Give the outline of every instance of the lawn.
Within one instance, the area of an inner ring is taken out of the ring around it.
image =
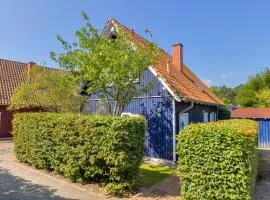
[[[141,187],[144,188],[148,188],[154,184],[166,178],[170,175],[175,173],[176,171],[175,169],[165,166],[155,165],[143,163],[140,167],[140,178]]]

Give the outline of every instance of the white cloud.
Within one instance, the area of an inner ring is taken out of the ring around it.
[[[211,80],[207,79],[202,79],[202,83],[203,82],[209,87],[213,86],[214,84]]]

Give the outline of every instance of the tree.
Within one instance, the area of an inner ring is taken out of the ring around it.
[[[228,105],[231,104],[236,104],[236,100],[235,99],[237,95],[237,93],[239,89],[240,87],[241,89],[241,85],[238,86],[234,88],[228,87],[224,85],[220,86],[211,86],[210,89],[213,93],[215,93],[218,97],[222,99],[224,103]]]
[[[44,67],[36,66],[31,69],[29,74],[25,75],[27,78],[25,82],[20,86],[16,90],[14,94],[11,99],[11,103],[9,109],[13,110],[16,109],[39,108],[42,110],[52,112],[80,112],[80,108],[84,102],[84,98],[79,94],[80,88],[74,83],[72,75],[68,72],[57,70],[49,69]]]
[[[266,88],[268,89],[263,89],[263,90],[256,94],[256,98],[258,99],[257,106],[260,107],[270,107],[270,88]]]
[[[270,88],[270,69],[266,68],[265,70],[252,76],[250,76],[248,81],[239,92],[236,98],[236,101],[243,107],[267,107],[269,104],[267,97],[268,97],[268,93]]]
[[[72,72],[78,82],[87,83],[88,87],[87,90],[90,94],[94,93],[98,95],[102,102],[104,102],[106,109],[110,115],[120,115],[128,103],[131,101],[132,97],[136,96],[143,92],[147,92],[151,88],[151,84],[147,85],[138,85],[138,81],[143,71],[155,61],[159,54],[159,50],[153,42],[150,42],[144,45],[138,45],[131,42],[131,33],[127,33],[120,26],[112,39],[101,34],[100,31],[92,26],[86,14],[83,12],[83,17],[86,21],[86,25],[76,32],[77,41],[70,44],[62,39],[60,36],[56,36],[63,48],[64,52],[58,55],[54,52],[51,52],[51,58],[59,64],[63,68]]]

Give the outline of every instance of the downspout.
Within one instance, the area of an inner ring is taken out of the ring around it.
[[[176,119],[175,104],[175,99],[173,99],[173,162],[176,162]],[[194,107],[194,101],[191,101],[191,105],[180,112],[179,115],[186,112],[190,110]]]
[[[173,161],[175,164],[176,160],[176,111],[175,113],[176,105],[175,100],[176,99],[172,98],[172,121],[173,125],[172,123],[173,127]]]
[[[180,114],[184,113],[190,110],[194,107],[194,101],[191,101],[191,105],[183,110],[178,114]]]

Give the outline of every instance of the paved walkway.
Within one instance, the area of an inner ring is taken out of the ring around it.
[[[12,149],[13,143],[5,141],[0,141],[0,200],[16,200],[20,199],[27,200],[43,199],[46,200],[50,199],[59,200],[69,199],[88,200],[101,200],[110,199],[94,185],[86,185],[74,184],[69,182],[65,179],[61,177],[57,177],[49,174],[45,172],[40,171],[16,162]],[[113,199],[118,199],[116,198],[110,198]]]
[[[52,174],[42,170],[37,170],[33,168],[17,162],[13,153],[13,145],[11,141],[0,141],[0,200],[15,200],[19,199],[28,200],[41,199],[45,200],[49,199],[60,200],[68,199],[85,200],[120,200],[120,198],[114,198],[106,196],[95,184],[82,185],[78,183],[71,183],[66,179],[59,175]],[[139,195],[129,199],[131,200],[179,200],[179,178],[174,175],[153,186]]]
[[[66,199],[89,200],[104,200],[108,199],[115,200],[119,200],[119,198],[111,198],[107,196],[94,184],[84,185],[77,183],[71,183],[66,179],[61,176],[52,174],[45,171],[33,169],[32,167],[26,166],[17,162],[12,151],[13,149],[13,145],[11,141],[0,141],[0,200],[7,200],[5,199],[14,200],[21,199],[28,200],[41,199],[48,200],[46,199],[62,200]],[[166,179],[146,190],[139,195],[133,197],[132,200],[179,200],[180,193],[179,176],[173,175]],[[259,163],[259,177],[257,181],[255,196],[255,200],[270,200],[270,150],[260,150]]]
[[[258,174],[258,178],[256,186],[255,199],[258,200],[270,200],[270,150],[260,150],[259,155],[259,161]]]
[[[154,185],[150,188],[144,192],[142,192],[142,194],[135,197],[134,200],[179,200],[180,193],[179,178],[178,176],[174,175],[173,175],[169,177],[169,178],[162,181],[161,182]]]

